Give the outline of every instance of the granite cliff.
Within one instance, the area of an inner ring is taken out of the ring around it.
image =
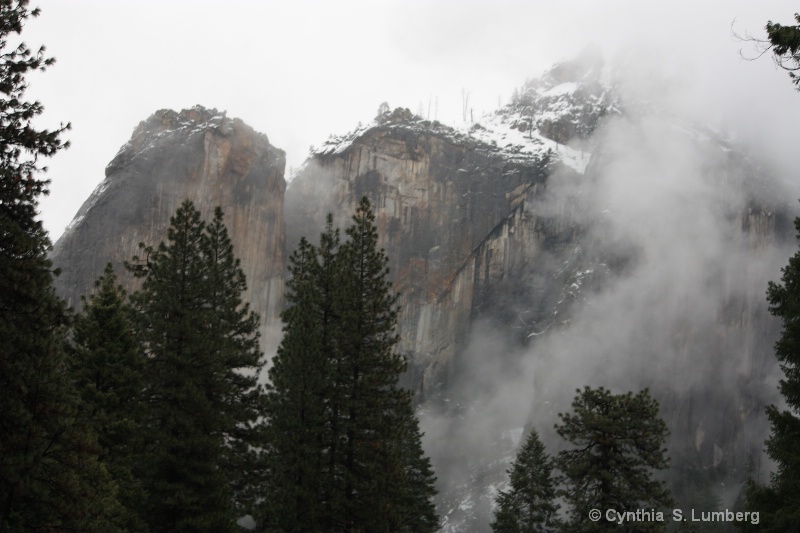
[[[278,327],[286,258],[302,235],[315,242],[328,212],[344,227],[360,197],[366,195],[374,206],[394,285],[400,294],[399,349],[411,363],[403,384],[417,392],[427,448],[441,481],[440,508],[446,531],[487,531],[493,498],[506,481],[504,472],[525,429],[536,426],[553,452],[560,446],[551,429],[558,412],[568,411],[574,389],[590,383],[624,391],[650,387],[671,430],[672,480],[679,501],[691,503],[692,492],[710,487],[732,505],[748,463],[757,465],[767,430],[762,406],[775,400],[777,367],[771,349],[779,327],[767,312],[764,291],[791,253],[793,198],[755,159],[709,130],[665,113],[628,111],[610,86],[601,83],[596,61],[564,63],[518,89],[509,104],[459,129],[423,119],[403,109],[382,110],[372,123],[328,140],[314,150],[284,191],[284,153],[240,121],[210,110],[159,111],[142,123],[108,166],[105,180],[86,202],[53,251],[53,260],[63,271],[56,287],[74,305],[109,260],[118,264],[134,255],[138,242],[158,243],[176,206],[187,196],[206,214],[220,204],[249,283],[248,299],[268,327]]]
[[[51,259],[63,271],[56,281],[57,291],[73,306],[80,306],[80,296],[89,294],[107,262],[112,262],[127,289],[135,288],[135,280],[126,275],[122,263],[138,253],[139,242],[155,245],[164,240],[170,218],[184,199],[193,201],[205,218],[210,218],[216,205],[223,208],[227,227],[248,282],[247,300],[258,310],[264,323],[274,323],[280,310],[283,288],[284,239],[283,212],[285,153],[269,144],[267,136],[256,132],[239,119],[232,119],[215,110],[197,106],[183,111],[159,110],[137,126],[132,136],[107,166],[105,178],[83,205],[54,248]]]
[[[446,378],[461,340],[466,339],[472,307],[475,254],[485,240],[524,198],[527,191],[543,183],[547,176],[549,156],[534,154],[518,161],[508,160],[490,146],[467,135],[458,136],[452,129],[418,120],[399,108],[375,124],[326,146],[315,154],[298,173],[287,192],[287,243],[296,243],[301,235],[317,235],[327,212],[335,212],[344,226],[360,196],[368,196],[375,207],[382,245],[387,251],[394,284],[401,296],[400,349],[413,363],[408,385],[425,395]]]
[[[794,206],[790,194],[750,157],[712,131],[659,110],[629,111],[598,80],[591,64],[562,65],[522,87],[509,105],[460,129],[449,128],[398,109],[349,134],[331,138],[314,152],[287,188],[288,246],[304,235],[317,235],[329,210],[343,225],[360,195],[372,200],[401,304],[400,349],[413,364],[406,385],[418,391],[427,443],[444,488],[439,498],[446,531],[487,531],[493,499],[506,482],[504,471],[525,428],[537,427],[553,451],[561,444],[551,429],[557,413],[567,411],[575,389],[589,383],[626,391],[649,387],[659,400],[671,430],[672,480],[677,499],[686,506],[703,490],[716,493],[732,506],[749,464],[758,467],[766,431],[763,405],[778,400],[775,388],[776,364],[771,350],[779,328],[767,311],[764,290],[791,252]]]
[[[388,254],[395,287],[401,295],[400,349],[412,363],[406,384],[424,397],[444,385],[457,368],[456,354],[465,347],[471,323],[492,307],[502,291],[527,291],[522,287],[511,288],[525,267],[534,264],[537,272],[552,268],[536,261],[542,249],[569,239],[578,229],[562,198],[545,211],[562,210],[561,216],[541,216],[533,206],[543,195],[549,175],[557,174],[567,182],[582,174],[588,160],[589,137],[602,116],[619,113],[611,94],[597,82],[597,64],[591,61],[560,64],[540,79],[528,82],[514,97],[511,104],[473,124],[457,129],[415,116],[405,109],[383,110],[372,123],[343,136],[333,136],[313,152],[287,189],[287,245],[292,246],[303,235],[317,235],[327,212],[333,212],[342,226],[362,194],[369,197],[376,209],[382,243]],[[558,292],[551,283],[545,290]],[[501,304],[497,311],[508,314]]]

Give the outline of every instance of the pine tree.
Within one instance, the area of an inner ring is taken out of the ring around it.
[[[340,309],[341,317],[338,346],[341,356],[337,364],[337,376],[344,400],[340,414],[344,436],[345,485],[343,519],[346,532],[358,527],[370,531],[398,531],[407,526],[403,522],[391,520],[409,511],[434,520],[422,523],[417,531],[435,531],[438,527],[430,498],[434,493],[434,480],[426,457],[409,464],[398,451],[410,447],[420,449],[418,425],[413,415],[410,392],[397,387],[397,381],[406,368],[406,360],[393,349],[400,338],[396,334],[397,298],[388,279],[388,259],[383,250],[378,248],[378,236],[374,214],[365,196],[357,207],[351,226],[345,231],[349,239],[342,246],[342,289],[344,296]],[[411,488],[417,497],[401,506],[399,491],[405,487],[406,476],[417,481]],[[387,477],[376,476],[380,472],[393,472],[397,482],[387,482]],[[429,473],[418,477],[411,475],[412,471]],[[393,433],[402,427],[399,437]]]
[[[557,466],[562,472],[566,488],[563,495],[571,505],[569,526],[576,532],[615,531],[620,527],[615,523],[606,521],[604,516],[597,522],[589,521],[589,510],[594,509],[604,511],[611,509],[622,512],[642,510],[655,511],[673,504],[671,495],[664,483],[653,479],[654,471],[666,468],[669,462],[664,445],[668,432],[666,425],[658,416],[659,405],[646,389],[634,395],[630,393],[615,395],[603,387],[596,389],[585,387],[571,403],[575,414],[558,414],[562,422],[556,426],[557,433],[574,447],[560,452],[557,458]],[[633,531],[663,531],[666,522],[630,522]]]
[[[432,499],[436,496],[435,477],[430,461],[424,453],[421,444],[422,435],[409,397],[396,405],[394,416],[386,419],[388,433],[381,462],[376,471],[385,473],[377,478],[380,484],[377,488],[377,495],[382,498],[375,510],[382,510],[384,521],[381,527],[374,531],[409,533],[438,531],[439,521]]]
[[[793,83],[797,86],[797,90],[800,90],[800,78],[796,73],[800,68],[800,14],[796,13],[794,17],[798,24],[793,26],[782,25],[778,23],[768,22],[766,28],[769,43],[768,48],[772,49],[774,59],[777,65],[788,71]]]
[[[110,262],[101,277],[95,283],[96,293],[86,300],[84,312],[75,318],[71,345],[70,370],[80,391],[87,418],[97,435],[103,459],[113,477],[120,485],[119,501],[126,507],[125,528],[128,532],[145,531],[146,527],[142,515],[145,496],[140,482],[134,474],[139,462],[139,452],[144,443],[141,437],[143,412],[141,398],[143,384],[142,375],[145,360],[134,335],[131,309],[126,301],[126,293],[119,284]]]
[[[752,482],[748,488],[747,505],[749,510],[761,512],[758,531],[783,531],[800,530],[800,418],[796,414],[800,408],[800,319],[800,250],[790,258],[787,266],[782,269],[781,283],[769,282],[767,294],[770,312],[782,320],[783,330],[775,346],[775,353],[785,377],[780,382],[779,388],[788,408],[782,410],[774,405],[767,406],[767,414],[771,427],[771,434],[766,443],[766,452],[777,465],[769,486],[760,486]],[[800,216],[794,222],[800,240]]]
[[[518,454],[514,463],[508,472],[510,477],[510,489],[499,493],[496,503],[495,518],[491,526],[494,533],[538,533],[558,531],[561,525],[558,515],[559,505],[555,503],[556,495],[556,487],[553,475],[554,462],[547,454],[537,432],[532,430]]]
[[[259,317],[241,297],[247,288],[245,277],[224,223],[224,212],[217,206],[212,221],[207,226],[205,244],[203,251],[208,268],[208,285],[206,311],[210,316],[204,335],[207,339],[206,347],[216,365],[213,371],[221,380],[216,391],[226,422],[221,428],[224,443],[221,467],[227,472],[235,474],[229,479],[234,495],[234,507],[238,513],[253,512],[254,505],[259,496],[256,471],[261,465],[257,451],[264,445],[263,425],[260,421],[263,409],[264,391],[259,379],[264,363],[259,343]]]
[[[433,471],[421,448],[421,437],[409,393],[396,385],[407,364],[395,351],[397,313],[383,250],[378,250],[374,215],[367,199],[363,199],[354,217],[354,223],[346,232],[348,240],[341,244],[330,215],[318,248],[303,239],[290,260],[291,277],[287,285],[289,308],[283,313],[285,335],[271,369],[266,415],[270,435],[268,448],[270,483],[262,524],[267,531],[371,531],[428,532],[439,528],[431,498],[435,495]]]
[[[241,300],[245,280],[222,221],[222,212],[218,208],[211,224],[206,226],[191,202],[185,201],[171,220],[167,243],[161,243],[158,248],[144,247],[145,259],[135,258],[130,266],[136,275],[144,278],[142,289],[130,297],[137,311],[139,335],[148,357],[145,371],[146,423],[147,446],[143,474],[148,492],[147,514],[151,531],[215,531],[236,531],[235,519],[246,511],[242,507],[250,503],[252,492],[247,469],[255,464],[254,450],[260,443],[257,419],[261,398],[257,377],[261,368],[257,329],[258,319]]]
[[[331,481],[329,471],[335,452],[334,443],[323,441],[336,428],[326,428],[328,379],[331,375],[332,327],[334,323],[333,298],[336,285],[334,259],[339,247],[339,233],[332,228],[332,219],[328,216],[328,224],[319,248],[312,247],[304,237],[290,259],[286,296],[289,306],[282,314],[284,335],[269,372],[265,408],[269,435],[267,453],[270,465],[262,524],[270,531],[320,531],[324,513],[330,510],[330,502],[323,494],[323,481]],[[322,449],[331,447],[331,458],[323,458]]]
[[[35,176],[45,169],[39,165],[39,158],[51,156],[68,145],[59,138],[69,125],[53,131],[35,129],[30,122],[43,112],[40,102],[25,102],[26,76],[30,71],[43,70],[55,60],[44,55],[44,47],[33,53],[24,43],[11,50],[6,49],[9,40],[14,41],[28,18],[38,16],[39,10],[28,10],[28,1],[0,1],[0,183],[0,532],[59,531],[111,532],[120,530],[117,521],[121,508],[115,498],[116,486],[97,457],[99,451],[95,437],[81,416],[79,396],[66,367],[65,340],[68,317],[63,303],[54,293],[52,265],[47,258],[49,239],[36,215],[38,196],[47,193],[48,181]]]
[[[323,494],[324,482],[332,481],[327,469],[334,463],[335,447],[323,441],[335,428],[327,428],[328,379],[331,375],[333,311],[333,295],[336,285],[334,261],[339,245],[339,231],[332,228],[332,218],[329,214],[325,233],[321,236],[319,248],[313,246],[304,237],[290,257],[285,295],[288,306],[281,314],[284,336],[272,361],[266,390],[264,411],[267,422],[267,476],[264,501],[259,518],[259,530],[283,532],[322,531],[325,513],[330,511],[331,503]],[[323,457],[323,450],[327,451],[329,457]]]

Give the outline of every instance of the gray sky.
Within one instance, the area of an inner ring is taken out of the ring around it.
[[[160,108],[180,109],[199,104],[224,110],[268,135],[272,144],[287,151],[288,165],[299,166],[311,145],[320,144],[331,133],[343,133],[372,118],[382,101],[416,110],[438,101],[438,120],[453,124],[460,118],[461,88],[468,90],[476,116],[506,102],[515,88],[561,59],[569,59],[588,47],[600,49],[607,59],[628,58],[624,63],[658,99],[666,100],[677,112],[710,123],[733,138],[750,143],[788,175],[800,164],[797,147],[800,136],[800,99],[783,72],[777,71],[768,57],[751,63],[739,58],[739,48],[752,55],[752,48],[732,40],[730,27],[762,37],[766,20],[789,23],[798,6],[789,0],[681,2],[603,1],[383,1],[215,1],[39,0],[43,15],[29,22],[22,35],[31,47],[44,44],[58,62],[44,74],[30,76],[29,97],[41,100],[46,110],[38,124],[51,127],[70,120],[72,147],[48,161],[52,195],[41,202],[42,217],[54,242],[104,174],[104,169],[138,123]]]

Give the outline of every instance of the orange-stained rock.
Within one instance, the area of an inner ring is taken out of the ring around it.
[[[56,281],[57,292],[73,306],[80,307],[80,296],[89,294],[97,277],[102,274],[105,263],[111,260],[126,289],[134,289],[136,281],[123,269],[123,262],[139,254],[138,243],[155,245],[165,239],[170,218],[183,200],[190,199],[208,220],[217,205],[225,211],[225,222],[248,282],[246,299],[261,316],[263,324],[277,322],[283,293],[284,239],[283,209],[285,153],[270,144],[266,135],[257,132],[237,118],[232,119],[215,110],[198,106],[180,112],[160,110],[137,126],[131,138],[107,166],[105,179],[85,202],[63,235],[54,246],[51,259],[62,272]]]

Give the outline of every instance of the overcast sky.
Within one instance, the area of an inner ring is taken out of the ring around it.
[[[454,124],[460,115],[462,89],[468,91],[476,116],[508,101],[513,89],[560,60],[571,58],[589,47],[600,49],[606,58],[629,57],[627,64],[654,93],[668,92],[676,111],[708,123],[743,142],[752,142],[788,173],[800,163],[800,96],[767,57],[750,63],[739,58],[739,50],[754,56],[753,48],[733,40],[730,29],[761,36],[767,19],[789,24],[798,6],[789,0],[773,1],[654,2],[630,1],[361,1],[210,1],[38,0],[43,13],[24,28],[23,39],[32,47],[43,43],[58,62],[44,74],[30,75],[29,95],[45,105],[41,126],[72,122],[71,148],[48,161],[52,195],[41,202],[42,217],[55,242],[93,188],[103,179],[105,167],[139,122],[161,108],[182,109],[198,104],[224,110],[268,135],[272,144],[287,151],[288,166],[301,164],[310,146],[323,142],[330,133],[343,133],[373,118],[381,101],[415,110],[438,100],[438,120]]]

